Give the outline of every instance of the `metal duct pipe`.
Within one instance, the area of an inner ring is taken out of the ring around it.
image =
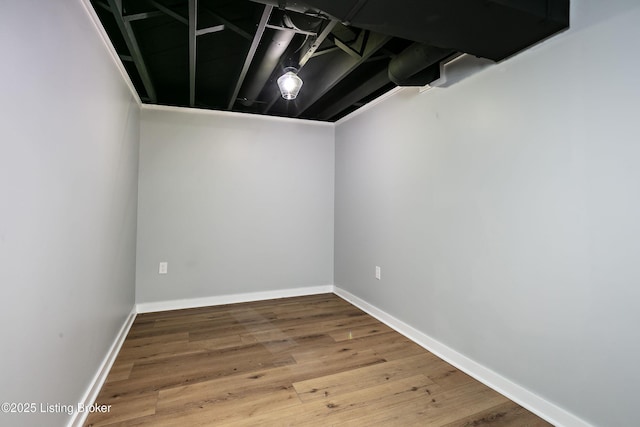
[[[388,69],[388,75],[390,80],[399,86],[423,86],[433,81],[434,74],[426,69],[449,56],[454,52],[450,50],[438,48],[427,44],[419,43],[414,43],[390,61]]]
[[[268,80],[279,63],[280,59],[287,49],[295,35],[294,31],[282,31],[274,30],[272,39],[269,43],[265,53],[252,77],[248,79],[243,87],[241,103],[246,106],[250,106],[254,104]]]

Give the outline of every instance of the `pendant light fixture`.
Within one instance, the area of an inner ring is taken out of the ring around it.
[[[292,67],[287,67],[284,74],[276,80],[282,96],[285,100],[292,100],[296,98],[303,84],[302,80],[297,74],[296,68]]]

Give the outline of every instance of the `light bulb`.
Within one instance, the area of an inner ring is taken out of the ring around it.
[[[282,97],[287,100],[292,100],[296,98],[303,84],[303,82],[300,78],[295,72],[295,68],[287,68],[285,74],[282,75],[277,81]]]

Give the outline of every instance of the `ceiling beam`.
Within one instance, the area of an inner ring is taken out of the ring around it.
[[[171,9],[161,4],[154,0],[147,0],[148,2],[162,12],[171,17],[177,20],[185,25],[189,25],[189,20]]]
[[[333,55],[327,62],[323,64],[322,69],[316,69],[304,74],[300,76],[308,86],[308,90],[300,93],[296,106],[298,110],[296,116],[297,118],[358,67],[385,45],[392,37],[376,33],[373,33],[367,38],[362,39],[367,41],[366,45],[362,47],[362,56],[358,58],[352,56],[340,55]]]
[[[227,106],[227,110],[231,110],[234,104],[250,67],[253,61],[256,52],[266,28],[273,9],[272,5],[266,5],[259,23],[251,45],[248,52],[242,69],[234,90]]]
[[[326,54],[334,52],[338,50],[340,50],[341,49],[335,46],[334,46],[321,50],[317,50],[312,56],[312,58],[318,57]]]
[[[128,22],[145,19],[157,17],[166,15],[163,12],[159,11],[152,11],[150,12],[146,12],[128,15],[123,16],[123,19]]]
[[[313,40],[312,44],[302,56],[299,62],[298,70],[303,67],[309,59],[313,57],[320,46],[329,35],[336,26],[338,22],[337,20],[330,20],[325,27],[315,40]]]
[[[337,20],[331,20],[318,36],[306,52],[302,56],[299,62],[298,68],[298,74],[311,58],[320,54],[317,50],[320,46],[329,36],[339,21]],[[267,113],[273,106],[278,100],[281,96],[279,92],[276,92],[269,102],[265,106],[262,111],[263,113]]]
[[[252,40],[252,35],[223,17],[207,8],[201,7],[201,11],[205,12],[220,22],[230,30],[236,33],[244,38],[248,40]]]
[[[218,26],[214,26],[206,28],[196,30],[196,36],[199,36],[212,33],[219,32],[225,30],[225,25],[216,25]]]
[[[337,47],[344,51],[346,53],[357,59],[361,59],[361,54],[350,46],[345,42],[339,39],[338,37],[332,36],[331,40],[335,45]]]
[[[312,36],[317,36],[317,33],[293,28],[289,28],[281,26],[273,25],[269,24],[265,27],[272,29],[280,31],[286,31],[293,32],[297,34],[307,35]]]
[[[148,97],[152,103],[158,102],[155,90],[151,80],[150,75],[143,58],[141,51],[130,23],[123,19],[122,10],[122,0],[107,0],[119,29],[124,39],[130,54],[137,69]]]
[[[178,13],[154,0],[148,0],[149,3],[156,7],[160,11],[156,12],[150,12],[133,15],[129,15],[133,18],[125,17],[125,19],[144,19],[147,17],[157,16],[157,14],[170,16],[175,19],[184,24],[190,26],[191,12],[188,19]],[[246,32],[217,14],[207,9],[202,10],[206,12],[223,22],[223,24],[202,29],[196,30],[196,36],[199,36],[215,32],[219,32],[225,30],[227,27],[233,31],[238,33],[242,36],[251,39],[251,36]]]
[[[188,4],[189,10],[189,102],[191,107],[194,107],[195,103],[196,68],[197,38],[197,24],[198,0],[189,0]]]

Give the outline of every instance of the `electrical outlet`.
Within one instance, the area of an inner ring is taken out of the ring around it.
[[[376,266],[375,269],[375,277],[377,280],[381,280],[381,268],[380,266]]]
[[[159,274],[167,274],[168,272],[168,262],[160,262],[159,265]]]

